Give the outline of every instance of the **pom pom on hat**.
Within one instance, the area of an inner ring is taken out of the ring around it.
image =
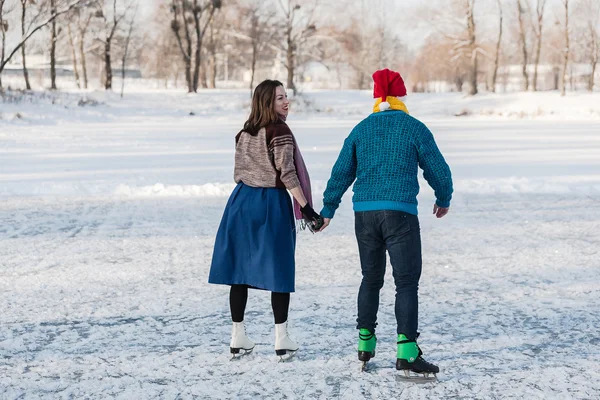
[[[386,101],[382,102],[378,105],[380,111],[385,111],[391,107],[390,103],[389,103]]]

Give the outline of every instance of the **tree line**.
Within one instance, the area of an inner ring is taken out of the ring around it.
[[[144,77],[177,85],[183,81],[188,92],[217,87],[217,81],[245,80],[250,88],[277,69],[284,71],[287,87],[294,92],[304,79],[303,68],[310,63],[320,65],[339,80],[337,87],[367,89],[371,84],[370,76],[374,70],[387,67],[403,71],[413,91],[427,91],[442,83],[451,89],[475,95],[481,90],[498,91],[508,80],[508,67],[518,65],[521,90],[536,91],[540,89],[540,67],[552,66],[556,88],[565,94],[573,65],[587,65],[585,76],[587,90],[593,90],[600,48],[600,0],[431,0],[424,5],[411,7],[381,0],[341,0],[334,3],[314,0],[0,0],[0,90],[4,71],[11,62],[20,61],[25,89],[32,89],[26,59],[33,54],[44,54],[49,60],[50,89],[57,89],[57,63],[68,58],[76,86],[88,89],[91,79],[99,79],[105,90],[113,90],[113,71],[120,71],[123,84],[127,68],[138,69]]]

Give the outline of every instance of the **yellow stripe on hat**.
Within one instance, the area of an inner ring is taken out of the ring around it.
[[[404,102],[403,102],[396,97],[392,96],[387,96],[386,99],[386,103],[387,101],[390,105],[390,109],[395,110],[402,111],[406,113],[407,114],[409,114],[408,110]],[[383,102],[381,98],[380,98],[376,100],[376,101],[373,108],[373,113],[376,113],[381,111],[379,107],[379,105]]]

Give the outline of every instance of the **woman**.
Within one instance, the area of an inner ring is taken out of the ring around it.
[[[323,220],[311,207],[310,180],[293,134],[285,122],[289,108],[289,102],[282,83],[275,80],[264,80],[254,91],[250,116],[236,137],[234,179],[237,184],[228,201],[216,238],[209,279],[209,283],[230,285],[230,307],[233,324],[230,350],[233,355],[250,353],[255,345],[246,335],[243,322],[249,288],[272,291],[271,300],[275,323],[275,351],[278,356],[291,355],[299,348],[288,336],[287,325],[290,293],[295,291],[295,250],[296,232],[295,219],[303,220],[302,224],[314,231],[320,229]],[[287,191],[291,192],[294,199],[294,208]]]

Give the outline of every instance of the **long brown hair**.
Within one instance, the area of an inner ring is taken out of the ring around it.
[[[276,95],[276,88],[283,85],[279,80],[263,80],[255,89],[253,95],[250,115],[248,119],[245,123],[242,131],[248,132],[250,135],[256,136],[261,128],[265,127],[270,124],[275,122],[280,118],[276,112],[274,106]]]

